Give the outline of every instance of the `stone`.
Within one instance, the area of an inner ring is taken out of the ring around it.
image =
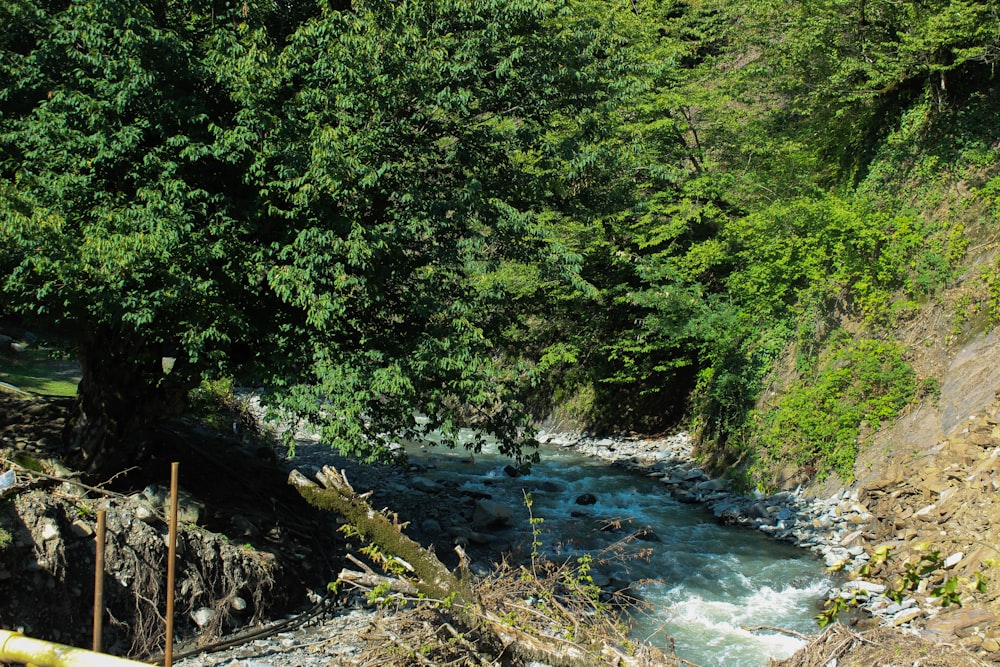
[[[590,493],[584,493],[579,496],[575,499],[575,503],[579,505],[592,505],[596,504],[597,500],[596,496]]]
[[[468,538],[469,542],[482,546],[492,546],[494,542],[493,537],[484,533],[478,532],[470,532]]]
[[[698,490],[707,491],[726,491],[728,488],[728,484],[725,480],[719,479],[712,479],[699,483],[695,486]]]
[[[652,542],[662,542],[662,539],[652,530],[648,528],[638,530],[635,534],[636,539],[641,541]]]
[[[473,525],[483,528],[489,528],[493,529],[510,527],[513,523],[514,513],[511,508],[501,503],[492,500],[480,499],[475,502],[472,521]]]
[[[560,483],[550,480],[523,480],[519,482],[523,490],[527,492],[558,493],[565,492],[566,488]]]
[[[880,594],[884,592],[887,587],[883,584],[861,580],[851,580],[844,583],[842,587],[848,590],[862,590],[872,594]]]
[[[417,476],[412,478],[410,481],[410,487],[415,490],[427,493],[436,493],[441,491],[442,487],[434,480],[424,477]]]
[[[844,537],[840,540],[840,544],[845,547],[850,546],[854,542],[859,539],[862,535],[863,531],[860,530],[856,530],[849,533]]]
[[[421,522],[421,529],[423,533],[433,537],[442,534],[442,529],[440,524],[436,519],[428,518]]]
[[[945,559],[943,563],[943,567],[947,569],[952,568],[962,560],[964,556],[964,552],[959,551],[949,556]]]
[[[208,607],[202,607],[192,611],[190,615],[192,619],[199,628],[206,626],[216,615],[216,611]]]
[[[983,627],[997,625],[1000,621],[996,615],[985,609],[967,608],[961,608],[953,611],[942,613],[928,622],[924,630],[924,635],[930,637],[946,638],[952,636],[962,636],[968,634],[968,629],[978,626]]]
[[[170,505],[170,498],[169,491],[162,486],[153,484],[146,487],[141,494],[132,497],[138,501],[136,516],[141,520],[147,523],[155,522],[159,518],[165,520],[169,517]],[[196,525],[204,511],[204,505],[195,499],[193,495],[180,488],[178,495],[177,517],[179,523],[189,525]]]
[[[921,616],[924,613],[918,608],[913,608],[911,609],[907,609],[899,613],[892,618],[891,624],[896,627],[903,625],[912,621]]]
[[[80,519],[76,519],[71,525],[71,530],[73,534],[79,537],[91,537],[94,533],[94,531],[90,524]]]
[[[59,538],[60,534],[57,524],[53,521],[49,519],[42,521],[40,534],[43,541],[55,540],[55,539]]]

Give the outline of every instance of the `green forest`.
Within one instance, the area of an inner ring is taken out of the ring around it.
[[[553,415],[594,433],[692,431],[700,457],[748,488],[773,489],[792,480],[851,476],[859,441],[937,387],[911,363],[922,343],[905,332],[920,311],[945,303],[955,341],[1000,323],[1000,268],[995,251],[1000,200],[1000,6],[989,0],[395,0],[156,1],[7,0],[0,10],[0,316],[65,340],[83,365],[76,415],[68,434],[95,472],[127,464],[129,436],[153,421],[185,412],[195,395],[222,384],[256,388],[270,405],[322,425],[325,440],[342,451],[371,461],[386,455],[390,441],[438,430],[451,442],[466,425],[498,438],[505,453],[530,461],[535,426]]]

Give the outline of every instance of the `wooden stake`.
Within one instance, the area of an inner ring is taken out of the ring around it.
[[[170,505],[169,517],[168,540],[167,596],[166,605],[166,634],[164,658],[164,667],[172,667],[173,651],[174,603],[177,519],[178,509],[178,488],[179,462],[173,462],[171,468]]]
[[[95,576],[94,601],[93,634],[93,643],[92,647],[94,652],[102,652],[102,642],[104,606],[104,580],[105,560],[106,510],[101,509],[97,513]]]

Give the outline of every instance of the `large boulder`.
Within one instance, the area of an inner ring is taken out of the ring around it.
[[[514,511],[508,506],[492,500],[486,499],[479,499],[475,502],[473,514],[472,524],[478,528],[491,529],[500,529],[512,526],[514,518]]]

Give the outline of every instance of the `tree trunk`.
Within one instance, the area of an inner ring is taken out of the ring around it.
[[[159,356],[141,341],[105,331],[88,339],[81,347],[79,355],[82,371],[74,413],[67,422],[65,436],[67,444],[80,458],[87,473],[100,475],[117,472],[137,462],[142,454],[141,431],[156,421],[182,414],[186,407],[187,393],[194,384],[192,379],[165,373]]]

